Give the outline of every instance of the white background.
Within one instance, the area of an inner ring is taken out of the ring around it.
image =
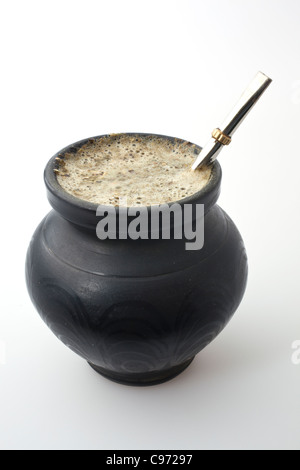
[[[8,449],[300,449],[300,366],[292,363],[292,343],[300,338],[299,260],[300,144],[300,4],[298,0],[179,0],[126,1],[118,0],[2,1],[0,5],[1,85],[0,119],[1,139],[1,269],[0,360],[0,402],[0,448]],[[247,293],[234,319],[217,340],[198,356],[189,369],[173,381],[159,386],[139,389],[114,384],[99,376],[55,338],[40,319],[29,300],[24,281],[25,253],[33,231],[49,209],[42,176],[45,163],[62,147],[86,137],[113,132],[134,131],[160,133],[180,137],[204,145],[212,129],[220,124],[248,83],[259,69],[275,80],[234,136],[233,143],[219,155],[223,170],[223,191],[219,202],[235,221],[243,236],[248,251],[250,272]]]

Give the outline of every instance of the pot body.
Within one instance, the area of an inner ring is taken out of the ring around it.
[[[50,212],[37,229],[30,246],[27,258],[27,285],[32,300],[42,318],[59,339],[94,366],[100,372],[117,381],[142,384],[160,381],[175,375],[189,364],[193,357],[214,339],[223,329],[239,305],[245,289],[247,274],[247,262],[243,242],[234,224],[219,206],[215,205],[205,217],[205,245],[200,251],[187,252],[180,240],[98,240],[92,232],[84,231],[64,219],[54,211]]]
[[[95,231],[68,220],[56,210],[51,211],[40,224],[33,237],[27,254],[26,269],[27,286],[32,300],[41,317],[60,340],[87,361],[97,371],[108,378],[125,384],[148,385],[162,382],[175,376],[187,367],[195,356],[221,332],[236,310],[244,294],[247,277],[247,260],[242,239],[235,225],[225,212],[215,203],[219,186],[219,181],[206,211],[204,219],[204,247],[197,251],[186,251],[185,240],[98,240]],[[57,209],[50,196],[50,202]]]

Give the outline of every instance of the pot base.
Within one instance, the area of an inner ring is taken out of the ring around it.
[[[156,371],[145,373],[131,373],[133,374],[125,373],[120,373],[109,371],[101,367],[95,365],[91,363],[88,363],[93,369],[101,375],[110,380],[114,382],[119,383],[124,385],[139,386],[148,386],[161,384],[174,378],[182,372],[191,364],[195,357],[192,358],[185,362],[179,365],[177,365],[169,369],[161,371]]]

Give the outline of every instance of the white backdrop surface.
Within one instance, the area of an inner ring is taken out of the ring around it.
[[[1,85],[0,89],[1,167],[1,212],[0,415],[0,449],[300,449],[300,365],[292,362],[293,342],[300,339],[299,260],[300,213],[299,148],[300,101],[300,3],[296,0],[205,0],[99,1],[57,0],[0,2]],[[223,186],[219,203],[234,220],[243,236],[249,256],[249,280],[246,295],[232,322],[210,346],[200,354],[189,368],[173,381],[151,388],[133,388],[114,384],[99,376],[55,338],[39,318],[27,295],[24,279],[25,253],[34,229],[50,208],[46,198],[42,175],[45,164],[60,148],[86,137],[113,132],[151,132],[177,136],[203,145],[214,127],[218,126],[258,69],[264,71],[274,82],[237,132],[230,147],[222,152],[219,159],[223,169]]]

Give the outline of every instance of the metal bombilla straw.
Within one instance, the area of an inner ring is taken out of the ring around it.
[[[257,101],[270,84],[272,80],[261,72],[258,72],[244,92],[234,108],[219,128],[214,129],[212,136],[200,153],[193,165],[192,170],[200,169],[202,167],[212,164],[218,156],[224,145],[229,145],[233,134]]]

